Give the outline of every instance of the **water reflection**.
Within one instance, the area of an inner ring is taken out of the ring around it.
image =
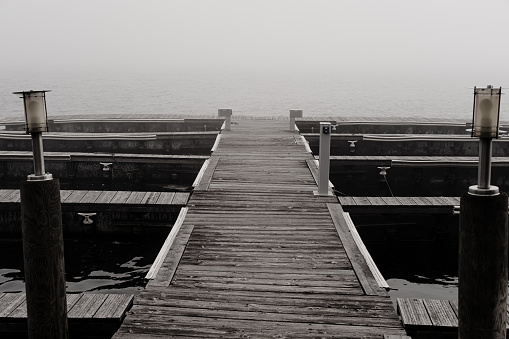
[[[379,269],[391,288],[390,294],[392,299],[399,298],[412,298],[445,299],[453,300],[458,298],[458,249],[457,244],[437,243],[431,244],[389,244],[385,245],[375,244],[366,244],[368,249]]]
[[[67,292],[69,293],[94,292],[139,294],[146,283],[144,278],[155,258],[164,240],[136,236],[130,237],[114,238],[103,236],[99,237],[84,237],[64,240]],[[0,240],[0,292],[25,292],[22,244],[21,240]]]

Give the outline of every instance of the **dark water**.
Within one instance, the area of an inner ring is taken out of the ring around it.
[[[391,288],[390,294],[392,298],[413,298],[446,299],[452,300],[458,298],[458,249],[457,244],[443,243],[421,245],[415,244],[386,246],[365,244],[377,266]]]
[[[101,293],[126,293],[139,294],[147,282],[143,280],[165,239],[160,239],[137,237],[80,237],[82,238],[66,239],[64,242],[67,290],[68,293],[90,292]],[[0,240],[0,292],[23,292],[25,288],[24,278],[22,240]]]

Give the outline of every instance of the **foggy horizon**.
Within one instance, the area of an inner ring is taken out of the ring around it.
[[[134,73],[181,72],[234,73],[238,72],[325,73],[356,75],[390,76],[442,74],[449,75],[470,73],[476,76],[489,75],[496,77],[508,77],[509,71],[504,67],[509,55],[509,49],[503,38],[509,31],[509,3],[499,0],[490,2],[490,6],[472,1],[458,1],[417,3],[400,0],[376,1],[372,0],[350,1],[260,1],[254,2],[227,0],[209,1],[90,1],[83,3],[56,1],[39,2],[33,1],[16,2],[3,0],[0,4],[0,27],[2,46],[1,72],[130,72]]]

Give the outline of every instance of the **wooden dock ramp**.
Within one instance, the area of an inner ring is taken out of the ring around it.
[[[376,283],[348,232],[340,232],[346,224],[341,207],[334,196],[317,196],[312,193],[318,188],[305,161],[314,159],[302,144],[295,141],[296,133],[288,132],[288,121],[247,119],[235,120],[230,131],[225,131],[199,184],[189,200],[187,214],[160,268],[145,290],[135,299],[133,307],[114,338],[319,338],[405,338],[405,332],[388,296]]]

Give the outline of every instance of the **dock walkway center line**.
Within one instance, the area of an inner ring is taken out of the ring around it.
[[[318,189],[306,162],[313,159],[302,144],[296,143],[296,132],[289,132],[287,121],[263,120],[237,120],[230,131],[223,131],[220,143],[211,160],[214,164],[204,176],[211,180],[204,190],[195,189],[189,201],[187,215],[158,273],[141,294],[135,298],[134,305],[114,338],[196,337],[211,338],[403,338],[405,333],[389,298],[383,289],[376,287],[367,293],[360,280],[365,275],[355,271],[351,258],[353,240],[343,233],[340,238],[333,219],[338,220],[338,214],[332,217],[333,206],[342,209],[334,196],[316,196],[312,193]]]

